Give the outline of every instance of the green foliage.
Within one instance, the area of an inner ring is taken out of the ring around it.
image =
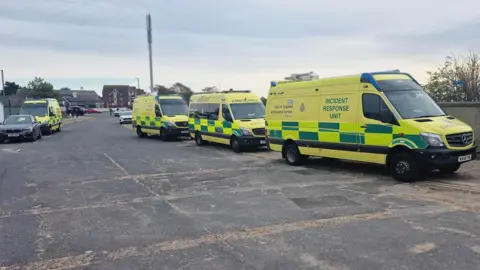
[[[30,81],[26,87],[27,88],[25,88],[21,90],[24,95],[29,98],[58,98],[58,92],[53,89],[53,85],[51,83],[47,82],[42,78],[38,77],[36,77],[31,81]]]
[[[154,89],[156,90],[158,95],[172,95],[174,94],[182,96],[183,100],[184,99],[188,104],[190,99],[194,92],[188,87],[180,83],[175,83],[172,87],[168,88],[162,85],[155,85]]]
[[[17,92],[20,88],[20,86],[14,82],[5,81],[4,87],[5,95],[16,95]]]
[[[428,82],[425,86],[425,88],[430,95],[438,102],[450,102],[473,101],[480,101],[480,55],[474,52],[470,52],[467,56],[448,56],[444,64],[435,71],[431,72],[427,72],[430,77]]]
[[[72,90],[68,87],[63,87],[61,88],[59,89],[61,90]]]

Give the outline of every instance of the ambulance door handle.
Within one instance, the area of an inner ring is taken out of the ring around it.
[[[367,125],[363,125],[359,127],[362,128],[366,129],[368,126]]]

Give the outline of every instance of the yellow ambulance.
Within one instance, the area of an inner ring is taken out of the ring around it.
[[[437,169],[445,173],[453,173],[464,163],[476,158],[476,145],[472,128],[454,117],[446,114],[430,97],[410,74],[395,70],[383,72],[365,73],[358,75],[320,79],[314,73],[293,74],[284,81],[273,81],[268,94],[266,122],[267,126],[267,137],[270,149],[281,153],[289,165],[299,165],[309,156],[315,156],[381,164],[386,165],[395,179],[403,181],[413,181],[419,178],[423,172]]]
[[[249,91],[238,91],[231,90],[227,91],[196,94],[191,97],[189,109],[189,128],[191,137],[195,139],[196,144],[200,146],[204,144],[205,141],[229,145],[233,151],[238,153],[247,148],[254,148],[266,145],[265,134],[265,107],[260,98]]]
[[[44,99],[29,99],[24,101],[21,107],[19,114],[32,115],[41,125],[41,132],[48,135],[54,132],[60,132],[63,118],[61,109],[57,99],[49,98]]]
[[[188,106],[181,96],[177,95],[143,95],[135,98],[133,103],[132,118],[132,123],[133,127],[136,132],[138,137],[144,137],[148,135],[158,135],[165,141],[175,138],[189,136],[188,125]]]

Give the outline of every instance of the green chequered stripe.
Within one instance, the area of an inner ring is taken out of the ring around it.
[[[341,123],[337,122],[318,122],[318,131],[306,131],[302,130],[300,123],[292,121],[286,121],[275,125],[273,125],[278,128],[269,128],[268,131],[268,136],[271,138],[283,139],[283,131],[298,131],[298,136],[299,140],[306,140],[317,141],[321,140],[322,132],[339,133],[339,143],[354,143],[365,144],[365,135],[372,134],[383,134],[392,136],[390,140],[394,145],[401,143],[405,144],[411,148],[424,148],[427,146],[423,139],[419,135],[409,134],[400,135],[395,133],[393,126],[389,126],[377,124],[367,124],[367,128],[365,128],[365,133],[341,131]]]
[[[221,124],[220,121],[211,120],[207,120],[201,121],[202,119],[189,119],[189,128],[190,132],[196,132],[194,131],[199,130],[202,132],[209,132],[208,126],[209,127],[214,127],[215,131],[212,133],[227,135],[233,134],[238,136],[242,136],[241,131],[239,128],[233,128],[232,122],[224,121]]]

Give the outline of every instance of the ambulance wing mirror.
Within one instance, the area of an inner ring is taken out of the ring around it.
[[[231,122],[233,122],[232,116],[230,114],[226,114],[224,117],[226,121]]]

